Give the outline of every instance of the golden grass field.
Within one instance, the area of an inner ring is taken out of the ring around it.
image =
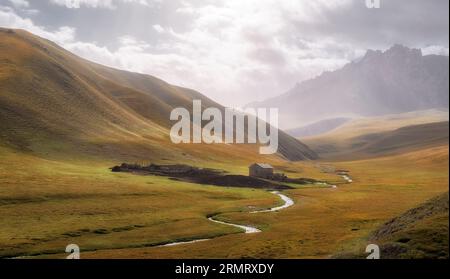
[[[366,248],[369,233],[386,221],[438,194],[448,191],[448,145],[401,155],[367,160],[332,163],[335,167],[350,169],[354,183],[346,184],[337,176],[320,172],[319,164],[326,162],[304,162],[279,164],[278,168],[286,168],[300,176],[319,178],[338,183],[338,188],[301,188],[284,192],[297,203],[281,212],[248,214],[248,206],[269,207],[280,203],[277,197],[262,190],[215,187],[172,181],[166,178],[112,173],[108,170],[109,165],[100,163],[91,166],[89,162],[56,162],[4,152],[0,153],[0,158],[4,163],[0,166],[1,187],[0,212],[1,218],[0,252],[2,257],[26,255],[40,257],[65,258],[64,249],[68,243],[77,243],[82,249],[82,258],[327,258],[341,251]],[[206,214],[223,213],[219,218],[237,223],[254,225],[263,230],[260,234],[246,235],[231,227],[210,222],[206,218]],[[213,240],[171,247],[150,247],[155,245],[174,241],[207,238],[218,237]],[[246,173],[246,165],[236,165],[226,169],[234,173]],[[15,165],[15,169],[8,169],[7,165]]]

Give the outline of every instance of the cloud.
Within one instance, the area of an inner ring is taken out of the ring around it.
[[[0,6],[0,26],[11,28],[22,29],[26,30],[33,33],[37,35],[48,39],[62,45],[65,43],[73,41],[75,36],[75,28],[64,26],[52,31],[50,31],[45,28],[41,26],[35,25],[32,20],[27,18],[23,18],[17,14],[12,8],[8,7]]]
[[[169,27],[153,26],[163,40],[158,46],[165,47],[166,53],[158,56],[158,61],[165,61],[171,65],[175,65],[177,75],[164,71],[158,71],[159,76],[171,82],[198,89],[218,101],[230,105],[241,105],[256,98],[261,99],[278,94],[288,89],[298,81],[318,75],[324,70],[334,70],[355,58],[360,53],[348,45],[339,42],[303,40],[303,45],[295,45],[299,38],[294,38],[289,29],[287,18],[298,17],[314,20],[323,8],[336,8],[348,6],[349,1],[299,1],[249,0],[245,1],[229,0],[227,1],[212,1],[200,6],[184,2],[175,11],[180,15],[191,17],[185,31],[176,31]],[[148,71],[155,74],[158,70],[158,66],[152,65]]]
[[[39,10],[30,8],[30,6],[31,6],[29,2],[25,0],[7,0],[15,9],[27,15],[35,15],[39,13]]]
[[[298,82],[338,68],[363,55],[367,48],[385,49],[396,43],[423,49],[424,54],[448,54],[448,1],[429,0],[420,2],[416,0],[383,2],[381,9],[367,9],[363,0],[320,0],[316,1],[262,0],[209,0],[187,1],[183,0],[161,1],[152,0],[146,1],[130,0],[88,1],[77,2],[78,7],[113,8],[126,3],[150,4],[159,3],[158,9],[132,9],[133,20],[124,20],[130,13],[125,5],[113,13],[102,14],[101,22],[107,22],[102,28],[96,10],[84,11],[79,28],[65,26],[63,19],[59,25],[52,21],[52,26],[64,26],[55,30],[36,25],[29,19],[18,16],[13,10],[0,10],[0,24],[25,29],[54,41],[71,51],[83,57],[105,65],[156,76],[171,83],[195,89],[226,105],[236,106],[281,94],[294,86]],[[64,15],[75,15],[74,9],[63,9]],[[78,39],[95,31],[89,28],[96,23],[95,37],[90,36]],[[65,7],[68,1],[52,0]],[[102,41],[105,33],[112,34]],[[121,29],[114,24],[119,20]]]
[[[429,46],[422,48],[422,51],[423,55],[433,55],[431,54],[438,55],[442,55],[449,56],[449,49],[450,48],[441,46],[435,45],[431,45],[433,46]]]
[[[355,46],[365,48],[383,48],[398,42],[410,46],[422,46],[432,42],[448,45],[448,39],[449,27],[448,23],[449,13],[449,1],[437,0],[409,0],[381,1],[381,9],[368,9],[363,1],[354,0],[339,9],[321,9],[321,13],[315,15],[316,20],[306,20],[300,17],[290,17],[292,31],[311,38],[323,38],[332,37],[337,40],[349,42]]]
[[[101,8],[116,9],[117,7],[114,2],[131,3],[136,3],[142,5],[149,6],[149,4],[147,0],[50,0],[51,2],[52,3],[57,5],[64,6],[71,9],[78,9],[82,7],[83,6],[90,8]]]
[[[30,5],[28,1],[24,0],[8,0],[14,7],[19,8],[28,8]]]
[[[156,32],[157,31],[159,33],[163,33],[165,30],[161,25],[157,24],[152,26]]]

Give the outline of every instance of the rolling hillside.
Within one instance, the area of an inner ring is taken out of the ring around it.
[[[403,214],[387,222],[375,231],[372,235],[371,240],[382,243],[381,251],[385,258],[448,258],[448,228],[449,196],[448,192],[438,196],[415,208],[409,210]]]
[[[84,156],[122,160],[169,160],[176,161],[199,158],[208,160],[235,157],[247,160],[258,156],[256,146],[218,145],[200,146],[180,145],[176,146],[169,141],[169,130],[172,124],[169,118],[171,110],[176,107],[184,107],[192,111],[192,99],[200,99],[204,107],[214,106],[223,110],[223,107],[195,91],[171,85],[154,77],[117,70],[89,62],[74,55],[51,42],[21,30],[0,29],[0,144],[11,149],[31,153],[45,157],[75,158]],[[282,157],[291,160],[315,159],[316,155],[307,146],[281,131],[279,139],[279,152]]]
[[[377,243],[380,247],[380,258],[385,259],[418,259],[422,258],[433,259],[447,259],[449,251],[448,246],[449,193],[447,192],[431,199],[424,203],[388,221],[371,233],[369,240],[372,243]],[[343,253],[337,256],[339,258],[365,258],[366,254],[362,251],[353,253]]]
[[[309,125],[304,126],[297,128],[292,129],[285,131],[289,134],[297,138],[309,137],[319,135],[333,130],[339,127],[352,119],[348,118],[334,118],[332,119],[327,119],[316,122]]]
[[[372,118],[360,119],[351,121],[332,131],[321,135],[304,139],[321,157],[331,159],[353,159],[373,157],[395,154],[428,148],[436,146],[447,145],[449,140],[448,136],[449,130],[448,113],[436,111],[420,112]]]

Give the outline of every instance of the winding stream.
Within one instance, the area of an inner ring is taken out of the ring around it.
[[[279,196],[284,202],[284,204],[280,206],[272,208],[265,210],[260,210],[251,212],[249,213],[254,213],[271,212],[278,211],[289,207],[293,205],[294,203],[294,201],[288,197],[276,191],[272,192],[271,193]]]
[[[249,212],[252,214],[268,212],[274,212],[282,210],[294,205],[294,201],[290,198],[288,196],[284,195],[277,191],[273,191],[272,194],[277,195],[284,201],[284,204],[280,206],[267,209],[260,210]],[[255,227],[236,224],[217,220],[212,217],[209,217],[208,220],[215,223],[226,225],[239,228],[243,230],[247,234],[258,233],[262,231]],[[199,239],[190,241],[186,241],[174,242],[167,244],[156,246],[158,247],[171,246],[175,246],[179,245],[199,242],[206,241],[213,238],[207,238],[205,239]],[[352,178],[348,175],[341,175],[341,177],[349,183],[353,182]],[[317,183],[329,186],[334,189],[338,186],[325,183]]]
[[[258,210],[249,213],[254,213],[273,212],[281,210],[289,207],[294,205],[294,201],[290,198],[282,194],[277,191],[271,192],[271,193],[279,196],[284,202],[284,204],[280,206],[268,209]],[[239,228],[245,231],[243,233],[250,234],[262,232],[258,228],[250,226],[241,225],[217,220],[212,217],[209,217],[208,220],[215,223],[226,225]],[[174,242],[162,245],[156,246],[157,247],[164,247],[181,245],[186,244],[199,242],[206,241],[213,238],[207,238],[205,239],[199,239],[190,241],[186,241]]]
[[[352,183],[353,181],[350,177],[349,175],[342,175],[342,178],[346,180],[348,183]]]
[[[241,225],[230,223],[225,222],[213,219],[214,218],[210,217],[207,219],[209,220],[216,223],[227,225],[239,228],[245,230],[245,234],[258,233],[262,231],[260,230],[255,227]]]

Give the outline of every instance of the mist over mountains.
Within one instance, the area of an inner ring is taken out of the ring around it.
[[[338,127],[351,120],[351,118],[345,118],[341,117],[343,118],[335,118],[322,120],[308,125],[297,128],[291,129],[292,130],[287,130],[287,133],[297,138],[307,137],[312,136],[318,135],[332,130]]]
[[[449,56],[435,55],[423,55],[420,49],[412,49],[399,45],[395,45],[386,51],[368,50],[364,57],[350,63],[338,70],[331,72],[325,72],[316,78],[302,82],[287,92],[279,96],[260,102],[249,104],[248,107],[278,107],[280,115],[280,128],[293,128],[325,119],[343,117],[374,116],[437,108],[449,110]]]

